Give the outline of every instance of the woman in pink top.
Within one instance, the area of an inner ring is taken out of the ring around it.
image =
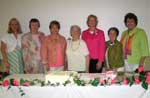
[[[86,30],[82,32],[82,38],[86,43],[89,50],[90,59],[89,70],[90,73],[98,73],[102,72],[102,62],[104,61],[105,49],[105,43],[104,32],[101,30],[97,28],[96,29],[98,22],[97,16],[93,15],[89,15],[87,19],[87,24],[89,28]]]
[[[49,27],[51,34],[46,37],[43,42],[42,45],[41,51],[42,63],[45,65],[46,71],[59,71],[64,70],[65,66],[64,68],[65,62],[65,57],[66,45],[66,41],[64,37],[59,34],[60,25],[59,22],[54,20],[54,21],[51,22],[49,26]]]

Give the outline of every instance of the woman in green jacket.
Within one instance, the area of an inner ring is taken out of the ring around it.
[[[125,67],[125,71],[129,72],[133,72],[138,68],[140,60],[142,56],[148,56],[149,54],[148,44],[148,40],[145,32],[143,29],[137,27],[138,21],[137,16],[133,13],[129,13],[125,15],[124,21],[125,25],[127,28],[127,30],[126,30],[122,33],[121,42],[123,46],[124,53]]]
[[[108,30],[109,41],[106,42],[106,50],[105,61],[105,65],[108,71],[109,70],[118,70],[119,67],[119,70],[122,66],[122,69],[124,64],[123,53],[122,45],[117,39],[118,34],[119,36],[119,30],[115,27],[113,27]]]

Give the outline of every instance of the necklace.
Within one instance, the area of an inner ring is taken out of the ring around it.
[[[73,48],[73,41],[71,41],[71,50],[73,51],[77,51],[79,48],[80,44],[80,40],[79,40],[76,46],[78,47]],[[75,44],[76,44],[76,43],[75,42]]]
[[[59,36],[57,35],[55,36],[51,36],[51,41],[53,45],[56,45],[59,41]]]

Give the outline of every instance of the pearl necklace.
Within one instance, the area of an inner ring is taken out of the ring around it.
[[[79,48],[80,44],[80,40],[79,40],[76,48],[73,48],[73,41],[71,39],[71,50],[73,51],[77,51]]]

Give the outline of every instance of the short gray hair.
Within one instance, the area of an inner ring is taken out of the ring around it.
[[[72,25],[70,29],[70,36],[71,34],[73,29],[76,28],[77,28],[77,29],[81,35],[81,28],[77,25]]]

